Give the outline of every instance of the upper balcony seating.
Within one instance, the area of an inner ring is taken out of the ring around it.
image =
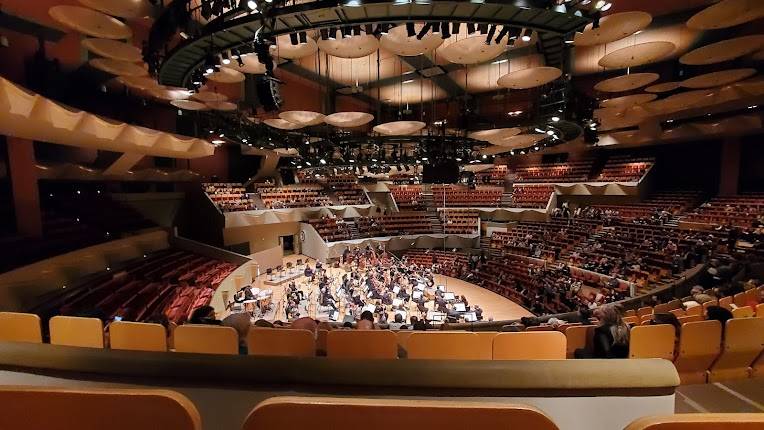
[[[452,252],[427,249],[408,249],[402,256],[410,262],[428,268],[434,264],[439,266],[436,272],[451,277],[460,278],[468,272],[467,260],[467,256],[463,254],[457,254]]]
[[[446,207],[497,207],[501,205],[501,198],[504,190],[503,187],[487,186],[481,186],[479,185],[474,188],[470,188],[460,185],[433,185],[431,188],[433,195],[433,201],[436,207],[443,207],[444,203]]]
[[[550,185],[525,185],[513,184],[512,202],[513,200],[511,207],[522,208],[545,208],[549,201],[550,196],[554,191],[554,187]]]
[[[393,236],[400,235],[408,235],[433,233],[433,227],[431,221],[428,217],[426,212],[400,212],[376,217],[362,217],[354,219],[361,237]]]
[[[650,218],[658,212],[665,211],[672,215],[676,215],[685,211],[695,204],[700,197],[701,193],[696,191],[663,191],[652,195],[650,198],[640,203],[636,203],[624,205],[597,205],[589,206],[602,211],[609,211],[613,214],[613,218],[625,220],[642,219]]]
[[[593,180],[599,182],[635,182],[640,180],[654,163],[655,159],[651,157],[645,157],[637,158],[626,156],[613,156],[608,159],[600,174],[596,176]]]
[[[447,209],[439,211],[439,216],[442,223],[444,233],[449,234],[475,234],[479,233],[479,212],[474,210],[466,209]]]
[[[727,226],[731,225],[736,227],[749,228],[753,227],[755,222],[764,220],[764,194],[740,194],[742,195],[723,197],[716,197],[703,204],[691,213],[688,214],[681,220],[685,222]]]
[[[490,184],[499,186],[503,186],[507,178],[509,171],[508,166],[504,165],[495,165],[490,168],[486,170],[475,172],[475,180],[477,184]]]
[[[549,163],[535,164],[520,166],[513,169],[517,177],[516,182],[521,183],[548,182],[586,182],[591,172],[593,164],[593,160],[583,160],[560,163]]]
[[[343,205],[366,205],[370,203],[362,187],[357,184],[351,183],[352,184],[344,183],[337,183],[336,185],[332,185],[331,188],[334,192],[338,204]]]
[[[328,196],[324,193],[322,185],[291,185],[283,187],[262,187],[257,189],[263,202],[268,209],[310,207],[331,206],[331,202]]]
[[[205,192],[221,211],[227,212],[253,210],[257,209],[256,205],[253,200],[249,197],[242,183],[204,183],[202,185]]]
[[[346,240],[352,239],[352,233],[344,219],[340,218],[323,217],[319,219],[312,219],[308,220],[308,223],[313,226],[325,241],[330,242]]]
[[[392,195],[400,211],[407,210],[419,210],[423,208],[422,189],[421,185],[403,185],[399,186],[389,186]]]
[[[569,225],[563,220],[554,219],[549,222],[521,222],[514,228],[505,232],[494,232],[491,238],[491,248],[505,250],[510,253],[546,259],[552,261],[558,259],[563,252],[568,251],[588,238],[597,228],[597,223],[581,222]]]

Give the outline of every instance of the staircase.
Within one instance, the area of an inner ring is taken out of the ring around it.
[[[352,239],[360,239],[360,233],[357,225],[355,221],[353,220],[346,220],[345,223],[348,228],[349,231]]]
[[[247,193],[250,199],[251,198],[252,199],[254,203],[256,208],[263,209],[267,209],[264,202],[260,197],[259,193]]]
[[[430,194],[423,194],[421,195],[420,204],[425,207],[425,209],[429,212],[430,210],[434,210],[438,207],[436,203],[434,201],[433,196],[430,192]]]
[[[433,208],[428,207],[427,212],[427,217],[432,227],[432,232],[436,234],[444,234],[444,227],[441,221],[438,216],[437,210]]]
[[[666,226],[671,227],[675,227],[675,228],[679,226],[679,221],[683,215],[675,214],[671,216],[671,218],[663,225]]]
[[[589,180],[595,181],[600,175],[607,161],[607,156],[601,156],[593,162],[590,173]]]
[[[504,207],[509,207],[512,205],[513,201],[511,192],[504,192],[501,197],[501,206]]]

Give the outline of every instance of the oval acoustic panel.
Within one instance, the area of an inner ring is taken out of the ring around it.
[[[692,16],[687,22],[687,27],[697,30],[709,30],[726,28],[735,26],[764,17],[764,3],[760,0],[724,0],[710,6]]]
[[[557,79],[563,74],[560,69],[553,67],[534,67],[511,72],[499,78],[497,84],[502,87],[512,89],[529,89],[544,85]]]
[[[598,64],[603,67],[612,69],[633,67],[653,63],[661,60],[667,57],[674,51],[676,47],[674,43],[665,41],[656,41],[637,44],[616,50],[604,56],[599,60]]]
[[[595,85],[594,89],[598,91],[607,92],[619,92],[630,91],[647,85],[659,79],[659,75],[654,73],[634,73],[613,78],[602,81]]]
[[[648,27],[652,21],[652,17],[649,13],[637,11],[617,13],[601,18],[599,28],[594,28],[590,23],[583,32],[576,34],[574,41],[575,46],[589,46],[603,44],[619,40],[631,35]]]
[[[327,124],[340,128],[349,128],[358,127],[367,124],[373,120],[374,116],[368,113],[362,112],[339,112],[326,116],[324,119]]]
[[[188,99],[192,94],[189,90],[185,88],[175,87],[168,87],[160,86],[162,87],[148,89],[148,93],[155,98],[160,99],[165,101],[169,101],[183,99]]]
[[[658,93],[669,92],[681,87],[681,82],[665,82],[646,87],[644,91],[651,93]]]
[[[507,49],[506,45],[494,43],[486,46],[486,36],[471,36],[466,38],[459,40],[439,50],[442,56],[451,63],[460,64],[473,64],[485,62],[494,58],[500,55]]]
[[[343,58],[359,58],[367,56],[376,51],[379,47],[379,42],[373,35],[361,35],[333,40],[319,40],[318,45],[319,49],[333,56]]]
[[[293,123],[289,121],[279,118],[274,118],[270,119],[266,119],[262,122],[273,128],[284,130],[294,130],[299,129],[303,127],[302,125]]]
[[[157,88],[163,88],[153,77],[147,76],[118,76],[117,81],[128,87],[132,89],[141,90],[145,90]]]
[[[293,123],[298,124],[302,126],[313,126],[318,125],[324,122],[325,116],[320,113],[309,111],[286,111],[279,114],[280,118]]]
[[[127,25],[116,19],[101,12],[86,7],[65,5],[60,5],[49,8],[49,15],[57,22],[71,29],[84,34],[98,38],[113,39],[126,39],[132,36],[132,30]]]
[[[191,98],[198,101],[206,103],[213,102],[218,102],[227,101],[228,97],[224,95],[215,92],[207,91],[200,91],[197,93],[192,95]]]
[[[271,46],[271,54],[277,57],[287,59],[299,59],[314,54],[318,51],[319,47],[315,40],[308,36],[305,43],[299,43],[296,45],[292,45],[288,35],[277,36],[277,43]]]
[[[427,125],[423,122],[415,121],[395,121],[377,125],[372,130],[383,135],[393,136],[398,135],[411,135],[423,129]]]
[[[424,54],[430,52],[440,46],[443,42],[443,38],[438,34],[428,32],[421,40],[415,36],[409,37],[405,25],[399,25],[389,30],[388,34],[382,35],[380,39],[380,46],[386,50],[401,56],[415,56]],[[423,24],[416,24],[415,29],[417,33],[422,30]]]
[[[713,95],[713,91],[709,90],[695,90],[675,94],[667,98],[644,104],[644,108],[649,111],[658,114],[664,114],[671,113],[686,109],[698,104],[704,100],[708,96]]]
[[[520,128],[515,127],[513,128],[504,128],[484,130],[473,132],[467,136],[473,139],[484,141],[493,143],[491,142],[497,141],[518,135],[521,132]]]
[[[267,70],[264,64],[260,63],[255,54],[249,54],[251,55],[242,56],[241,60],[243,64],[239,64],[237,60],[232,60],[230,64],[222,66],[226,68],[232,69],[241,73],[248,74],[265,74]],[[278,66],[274,63],[274,68]]]
[[[94,53],[102,57],[118,60],[137,63],[142,61],[142,54],[139,48],[130,44],[110,39],[92,38],[87,38],[82,40],[82,46]]]
[[[683,87],[694,89],[701,89],[721,86],[737,82],[750,77],[756,74],[756,69],[750,68],[744,68],[740,69],[732,69],[709,73],[690,78],[682,82]]]
[[[731,60],[756,52],[764,47],[764,35],[751,35],[728,39],[698,48],[683,55],[679,59],[680,63],[688,65],[702,65],[713,64]]]
[[[242,73],[234,69],[225,67],[221,67],[218,71],[211,74],[207,75],[207,79],[216,82],[226,84],[231,84],[238,83],[244,81],[245,77]]]
[[[93,67],[102,71],[119,76],[144,76],[148,75],[148,71],[143,67],[135,63],[105,58],[96,58],[90,60],[88,63]]]
[[[130,19],[145,17],[150,14],[151,8],[147,0],[79,0],[80,4],[113,16]]]
[[[607,108],[614,108],[625,109],[636,105],[640,105],[657,99],[657,94],[634,94],[605,100],[600,103],[600,106]]]
[[[184,110],[199,111],[207,110],[209,108],[205,104],[189,100],[173,100],[169,103],[174,106]]]
[[[210,108],[214,110],[223,111],[233,111],[237,109],[237,104],[225,101],[214,101],[212,102],[207,102],[206,105]]]

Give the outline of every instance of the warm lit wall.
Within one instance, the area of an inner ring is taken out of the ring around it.
[[[245,242],[249,242],[250,246],[250,255],[280,245],[279,240],[281,236],[299,235],[300,228],[298,222],[285,222],[279,223],[228,228],[224,229],[224,245],[227,246],[239,244]]]

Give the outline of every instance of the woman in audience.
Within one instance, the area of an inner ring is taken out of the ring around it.
[[[238,335],[239,341],[239,355],[248,355],[247,340],[248,334],[251,327],[251,322],[249,313],[235,313],[230,315],[223,320],[221,325],[235,329]]]
[[[222,323],[215,318],[215,311],[213,307],[207,305],[205,306],[201,306],[193,311],[190,318],[188,322],[191,324],[200,324],[215,325],[219,325]]]
[[[723,307],[717,306],[709,306],[707,309],[707,320],[716,320],[721,323],[722,331],[722,339],[724,339],[725,332],[726,328],[726,322],[733,318],[732,312],[727,309]]]
[[[605,305],[598,308],[593,312],[598,321],[598,325],[595,329],[594,336],[594,358],[627,358],[629,347],[629,328],[623,321],[621,312],[617,306],[613,305]]]

